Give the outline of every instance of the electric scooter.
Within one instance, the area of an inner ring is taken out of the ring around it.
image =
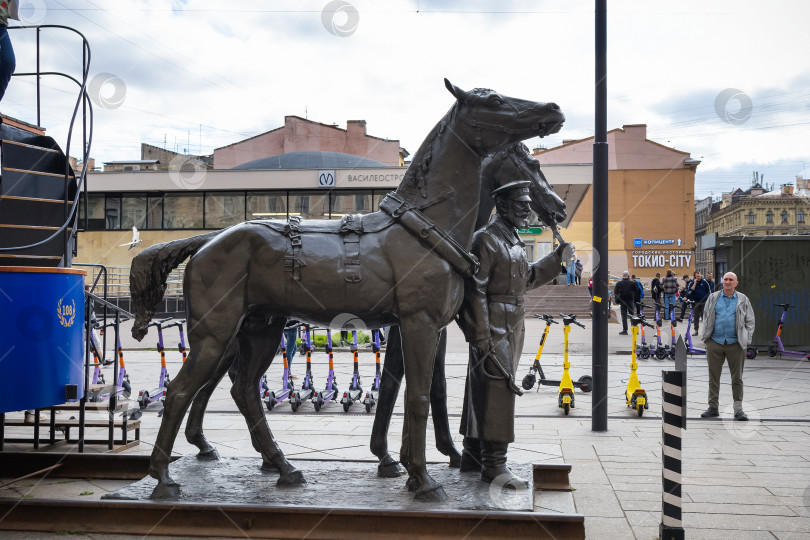
[[[544,320],[546,324],[544,331],[541,337],[535,359],[530,369],[528,374],[524,376],[521,385],[525,390],[529,390],[533,387],[537,380],[537,375],[540,374],[541,386],[546,379],[539,361],[543,350],[546,339],[550,329],[551,324],[559,324],[552,316],[545,314],[540,314],[534,313],[534,317]]]
[[[339,393],[336,381],[334,370],[333,351],[331,329],[327,329],[327,338],[326,351],[328,355],[329,368],[326,385],[324,390],[320,392],[313,392],[312,401],[316,411],[319,411],[323,405],[336,399]]]
[[[552,316],[545,314],[542,315],[535,313],[534,317],[545,321],[546,325],[538,349],[535,360],[528,373],[523,379],[521,385],[526,390],[530,390],[538,380],[537,376],[539,373],[539,382],[537,392],[542,385],[549,386],[559,386],[562,381],[546,379],[540,363],[539,362],[543,349],[551,324],[559,324]],[[572,381],[573,386],[580,389],[584,392],[590,392],[592,389],[592,377],[589,375],[583,375],[576,381]]]
[[[660,316],[660,312],[665,309],[665,306],[657,302],[654,302],[655,308],[655,321],[657,344],[653,354],[657,359],[662,360],[666,358],[669,353],[667,348],[662,344],[661,333],[662,320]]]
[[[560,313],[560,315],[563,319],[564,347],[563,375],[559,385],[558,394],[558,406],[564,410],[564,414],[568,415],[570,409],[575,407],[575,399],[573,389],[575,386],[571,379],[569,371],[570,367],[569,356],[569,342],[570,324],[572,323],[585,329],[583,324],[576,321],[576,315],[572,314],[567,315]],[[590,380],[588,386],[590,389]]]
[[[353,353],[353,371],[352,380],[349,389],[343,393],[343,397],[341,399],[341,403],[343,406],[344,412],[347,412],[353,403],[360,400],[363,393],[359,372],[358,349],[357,333],[354,329],[352,332],[352,340],[351,349]]]
[[[690,300],[685,303],[690,310],[690,312],[686,329],[686,335],[687,353],[692,354],[705,355],[706,353],[705,349],[700,349],[693,346],[692,336],[690,331],[692,323],[694,319],[694,302]]]
[[[117,395],[125,398],[129,398],[131,394],[131,384],[129,376],[126,371],[122,346],[119,331],[117,338],[116,354],[118,355],[119,363],[119,368],[116,391]],[[89,401],[98,402],[108,400],[112,394],[99,392],[88,393],[88,397]],[[94,372],[93,384],[104,384],[104,378],[97,365],[96,370],[98,373]],[[107,328],[114,328],[115,324],[114,320],[104,325],[99,325],[95,322],[96,327],[103,331]],[[109,365],[114,362],[111,360],[107,362],[103,362],[103,365]],[[98,358],[94,349],[94,359],[98,362]],[[122,318],[119,323],[129,319],[127,318]]]
[[[268,411],[272,411],[276,404],[280,403],[292,395],[295,390],[293,382],[290,375],[289,365],[286,347],[286,343],[283,333],[281,339],[281,348],[283,363],[282,388],[276,391],[267,390],[263,398]],[[263,376],[263,382],[266,380]]]
[[[311,369],[311,353],[312,349],[311,332],[315,327],[304,326],[304,339],[301,340],[304,347],[304,355],[306,358],[306,371],[302,385],[300,390],[293,391],[290,400],[292,411],[296,412],[302,403],[312,398],[315,391]]]
[[[791,358],[798,358],[810,360],[810,354],[803,352],[785,350],[784,346],[781,339],[781,334],[784,324],[787,312],[789,307],[797,307],[786,303],[784,304],[774,304],[774,306],[783,308],[783,312],[778,323],[776,337],[768,346],[768,353],[770,357],[774,357],[778,355],[780,358],[783,356]],[[753,348],[749,346],[749,350]]]
[[[143,390],[139,391],[137,401],[141,409],[146,409],[151,403],[164,398],[170,381],[169,373],[167,371],[163,338],[163,323],[172,319],[169,317],[159,321],[149,323],[147,327],[155,326],[158,333],[158,341],[157,346],[161,359],[161,369],[158,388],[150,390]]]
[[[641,342],[637,354],[643,359],[649,359],[651,355],[651,349],[646,343],[644,327],[642,326],[640,330],[641,338]],[[646,306],[640,302],[636,304],[639,315],[643,316],[643,311]]]
[[[646,392],[641,386],[637,373],[638,364],[636,354],[636,343],[639,330],[638,328],[639,324],[648,326],[652,328],[652,325],[646,322],[642,315],[635,315],[630,317],[632,328],[632,341],[631,372],[627,388],[625,392],[626,403],[628,407],[636,410],[639,417],[643,415],[644,410],[649,408]]]
[[[380,330],[372,330],[372,349],[375,355],[375,377],[371,388],[365,395],[363,402],[367,413],[370,413],[373,406],[374,406],[379,395],[381,373],[380,358]]]

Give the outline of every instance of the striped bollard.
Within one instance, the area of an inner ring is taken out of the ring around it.
[[[685,390],[685,373],[681,371],[662,371],[663,445],[662,458],[663,462],[662,481],[663,485],[662,506],[662,519],[659,529],[659,540],[682,540],[686,537],[682,522],[682,431],[684,427],[686,395]]]

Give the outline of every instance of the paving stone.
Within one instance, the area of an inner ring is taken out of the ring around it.
[[[585,531],[587,540],[612,540],[632,538],[634,537],[632,529],[625,518],[591,517],[585,520]]]

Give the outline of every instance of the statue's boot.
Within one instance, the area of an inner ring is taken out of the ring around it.
[[[491,483],[497,479],[497,483],[507,489],[524,489],[528,487],[528,482],[514,475],[506,465],[507,457],[508,443],[485,441],[480,441],[482,462],[481,475],[481,480],[485,482]]]
[[[481,447],[481,440],[470,437],[463,437],[463,449],[460,462],[460,472],[478,472],[482,470]]]

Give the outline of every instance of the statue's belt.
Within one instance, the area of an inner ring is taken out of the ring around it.
[[[491,302],[497,302],[517,305],[521,307],[524,303],[524,297],[515,295],[487,295],[487,300]]]
[[[380,203],[380,209],[387,214],[421,242],[445,260],[460,274],[465,277],[470,277],[476,274],[480,266],[478,259],[434,223],[417,208],[406,201],[395,192],[387,194]]]

